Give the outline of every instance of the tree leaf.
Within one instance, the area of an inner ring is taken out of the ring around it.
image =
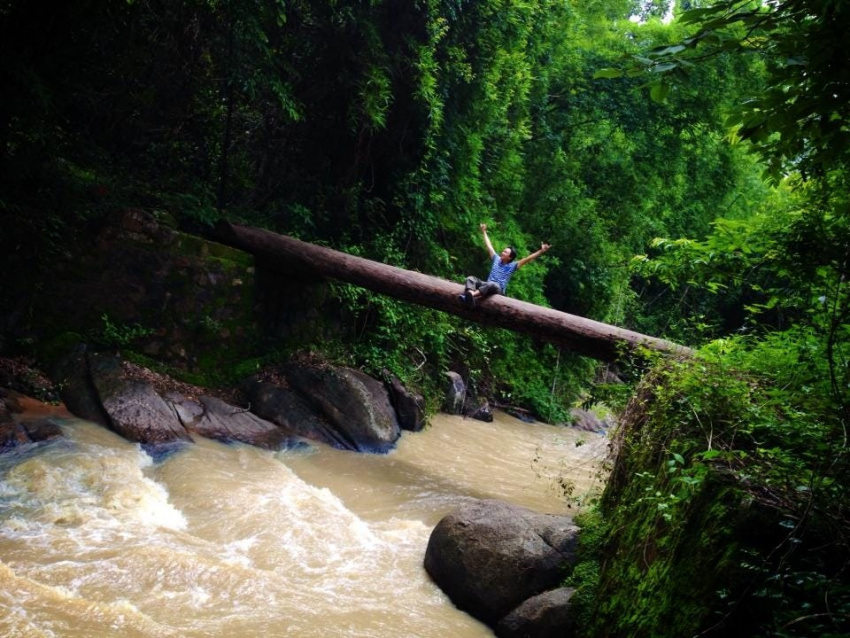
[[[666,62],[664,63],[655,65],[648,70],[654,73],[665,73],[672,70],[676,69],[679,65],[675,62]]]
[[[650,96],[653,101],[657,103],[663,103],[666,99],[669,94],[670,90],[670,86],[664,83],[653,84],[650,91]]]
[[[623,73],[622,69],[612,68],[604,68],[596,71],[593,76],[593,79],[597,79],[604,78],[610,79],[622,77]]]
[[[652,50],[648,53],[649,56],[658,57],[664,57],[674,55],[683,51],[688,47],[682,44],[673,45],[664,47],[660,47]]]

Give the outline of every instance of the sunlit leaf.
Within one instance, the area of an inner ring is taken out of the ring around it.
[[[612,68],[604,68],[596,71],[593,76],[593,79],[597,79],[604,78],[610,79],[622,77],[623,73],[622,69]]]
[[[650,91],[650,96],[653,101],[657,103],[663,103],[666,99],[669,94],[670,90],[670,86],[664,83],[659,83],[653,85]]]

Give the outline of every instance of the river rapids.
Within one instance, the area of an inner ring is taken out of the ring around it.
[[[467,638],[493,635],[489,629],[455,607],[429,579],[421,564],[431,530],[443,515],[472,498],[498,498],[542,512],[571,513],[561,485],[571,486],[573,498],[592,494],[600,485],[600,467],[607,451],[607,439],[599,434],[529,423],[498,412],[492,424],[438,414],[422,433],[404,433],[396,449],[386,455],[365,455],[319,446],[275,453],[240,445],[229,446],[205,440],[156,464],[139,447],[94,424],[70,418],[61,420],[65,437],[33,452],[0,456],[0,637],[204,637],[373,638],[406,636]]]

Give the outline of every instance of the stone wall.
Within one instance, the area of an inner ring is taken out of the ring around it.
[[[17,309],[3,309],[1,330],[10,341],[35,344],[48,359],[76,341],[128,349],[175,369],[205,375],[220,373],[267,351],[270,343],[300,346],[320,337],[328,323],[321,312],[324,286],[266,272],[259,275],[252,255],[173,229],[168,216],[137,209],[118,211],[91,238],[90,245],[70,250],[54,262],[49,272],[32,282],[32,272],[18,273],[28,279],[22,289]]]

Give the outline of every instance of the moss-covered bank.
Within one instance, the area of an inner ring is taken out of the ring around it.
[[[584,636],[645,636],[679,638],[686,636],[844,636],[850,631],[847,534],[841,524],[845,490],[835,483],[837,465],[824,458],[829,446],[829,427],[772,401],[773,390],[767,381],[702,356],[692,360],[663,364],[644,379],[628,406],[615,440],[616,458],[613,471],[597,511],[585,519],[584,562],[577,567],[571,581],[580,587],[576,600]]]

